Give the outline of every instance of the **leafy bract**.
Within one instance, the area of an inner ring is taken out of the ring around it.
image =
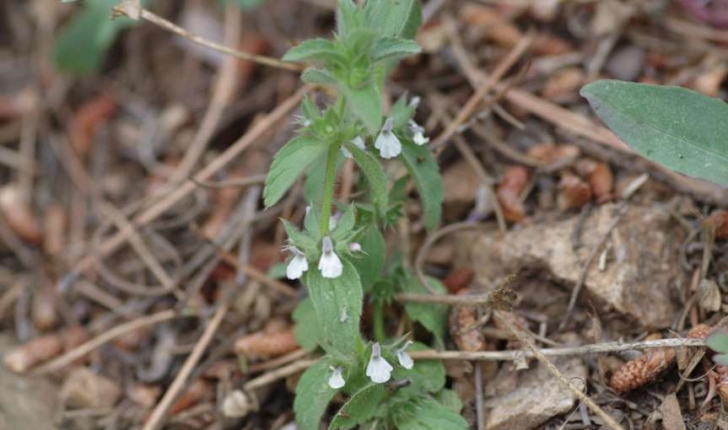
[[[276,154],[265,182],[264,197],[265,206],[270,207],[278,202],[293,184],[300,174],[327,149],[327,146],[318,141],[306,136],[300,135],[290,141]]]
[[[419,194],[422,201],[425,224],[427,229],[431,230],[435,228],[440,220],[442,211],[443,191],[442,179],[440,173],[439,168],[432,156],[427,145],[420,146],[416,145],[408,139],[401,139],[402,143],[402,151],[400,158],[404,163],[413,179]]]
[[[328,379],[331,373],[329,367],[331,364],[328,359],[323,359],[306,370],[301,377],[296,388],[296,394],[294,402],[294,410],[296,417],[297,428],[300,430],[318,430],[321,418],[337,391],[328,385]]]
[[[611,80],[601,80],[583,87],[580,93],[587,99],[596,113],[615,133],[640,154],[671,169],[690,176],[711,181],[728,187],[728,109],[728,105],[722,101],[681,87],[649,85]]]
[[[323,335],[321,346],[328,352],[342,358],[353,358],[356,354],[356,348],[359,338],[359,322],[361,317],[363,294],[357,271],[350,262],[342,257],[343,269],[342,275],[335,279],[324,278],[316,267],[310,267],[305,275],[304,283],[308,289]]]

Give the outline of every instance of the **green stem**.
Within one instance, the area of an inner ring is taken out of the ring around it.
[[[384,343],[386,339],[384,327],[384,307],[382,302],[377,299],[374,303],[373,315],[374,331],[374,336],[376,340],[380,343]]]
[[[323,200],[321,215],[321,221],[320,232],[322,237],[329,235],[329,226],[332,209],[333,198],[336,175],[336,163],[341,144],[334,144],[329,147],[327,158]]]

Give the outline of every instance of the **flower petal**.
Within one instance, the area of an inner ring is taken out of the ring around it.
[[[345,381],[342,375],[343,368],[339,367],[333,369],[332,375],[328,378],[328,385],[333,389],[339,389],[345,386]]]
[[[303,254],[295,254],[293,258],[289,262],[286,268],[286,275],[288,279],[292,280],[300,278],[304,272],[308,270],[308,262]]]

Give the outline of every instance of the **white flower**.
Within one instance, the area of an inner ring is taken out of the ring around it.
[[[302,252],[295,247],[293,245],[287,249],[293,253],[293,258],[289,262],[286,268],[286,275],[288,279],[292,280],[300,278],[304,272],[309,269],[308,262]]]
[[[319,261],[318,268],[324,278],[337,278],[343,273],[343,266],[341,261],[334,251],[332,240],[327,236],[322,239],[322,255]]]
[[[414,134],[413,139],[414,143],[419,146],[425,145],[425,144],[429,143],[429,139],[424,134],[424,128],[419,125],[415,122],[411,120],[409,123],[410,128]]]
[[[352,252],[360,252],[362,249],[361,245],[359,243],[353,242],[349,244],[349,250]]]
[[[294,116],[294,122],[299,124],[303,126],[303,127],[307,127],[311,125],[311,121],[303,116],[299,115],[295,115],[297,116]]]
[[[393,119],[388,117],[375,141],[375,147],[380,150],[381,157],[387,159],[395,157],[401,153],[401,144],[399,140],[392,130],[393,128]]]
[[[332,375],[328,378],[328,385],[333,389],[339,389],[345,386],[345,381],[342,375],[343,370],[342,367],[335,367],[337,368],[329,367],[332,371]]]
[[[365,150],[366,147],[365,142],[362,137],[358,136],[349,142],[351,143],[357,147],[362,150]],[[351,159],[353,156],[350,151],[349,151],[344,147],[342,146],[341,150],[344,156],[347,158]]]
[[[374,383],[385,383],[390,379],[393,368],[381,355],[380,347],[379,343],[374,343],[372,347],[372,352],[371,357],[366,369],[366,374]]]
[[[409,105],[411,107],[417,108],[419,106],[421,99],[419,96],[415,96],[410,100]]]
[[[397,350],[396,354],[399,362],[402,367],[406,369],[412,369],[414,363],[412,359],[405,351],[412,342],[408,340],[401,348]]]

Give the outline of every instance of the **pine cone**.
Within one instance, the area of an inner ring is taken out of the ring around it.
[[[610,385],[612,389],[619,393],[624,393],[640,387],[658,378],[675,360],[676,355],[674,349],[670,348],[659,348],[648,352],[636,359],[626,363],[613,374],[610,381]]]

